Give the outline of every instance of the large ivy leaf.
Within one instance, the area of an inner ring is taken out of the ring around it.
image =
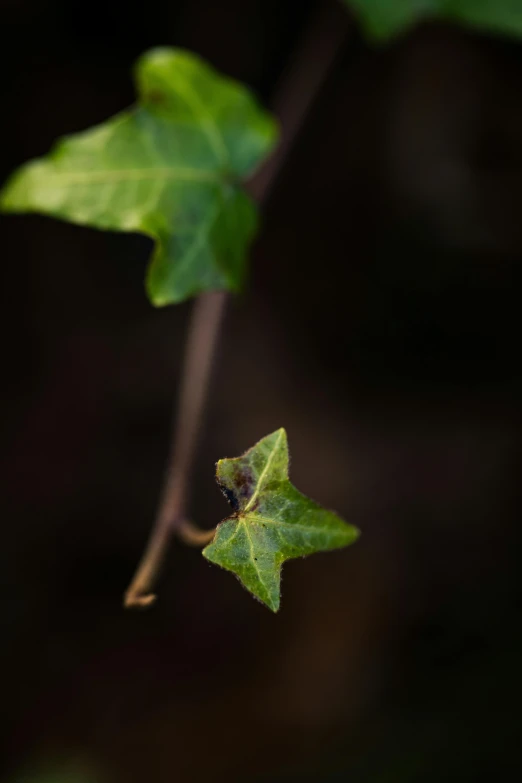
[[[138,105],[89,130],[60,140],[48,156],[26,164],[15,173],[0,196],[1,209],[16,212],[37,212],[102,229],[144,233],[155,240],[155,249],[147,277],[147,290],[154,305],[178,302],[207,289],[238,289],[244,276],[246,253],[256,227],[257,210],[240,184],[269,153],[276,139],[276,124],[269,114],[260,108],[246,87],[224,77],[192,53],[163,47],[149,51],[138,60],[136,71]]]
[[[343,522],[337,515],[324,509],[298,491],[290,482],[288,476],[289,455],[285,429],[280,429],[261,440],[240,458],[220,460],[217,464],[217,480],[234,511],[233,515],[218,525],[214,539],[202,552],[208,560],[235,573],[246,588],[274,611],[278,610],[280,602],[280,571],[284,561],[315,552],[336,549],[353,543],[360,534],[356,528]]]
[[[376,39],[386,39],[406,30],[417,22],[426,19],[440,18],[514,36],[522,36],[522,0],[342,0],[346,5],[352,8],[360,18],[368,35]]]

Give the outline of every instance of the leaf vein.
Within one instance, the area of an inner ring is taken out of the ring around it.
[[[102,171],[66,172],[53,172],[50,176],[51,182],[45,185],[52,190],[52,180],[59,180],[57,186],[83,184],[110,184],[114,182],[119,182],[137,180],[150,180],[177,179],[188,182],[207,182],[215,184],[222,181],[219,174],[203,170],[179,167],[166,167],[154,169],[127,169]]]
[[[281,430],[278,437],[263,469],[260,475],[254,492],[246,506],[244,510],[246,513],[253,504],[257,498],[262,487],[262,485],[266,475],[270,468],[273,459],[281,440],[283,432]]]
[[[310,526],[271,519],[254,513],[251,513],[247,515],[255,521],[259,521],[265,524],[271,525],[277,528],[285,527],[290,529],[316,533],[325,532],[317,527]]]
[[[241,520],[240,524],[243,524],[245,531],[249,544],[251,558],[252,564],[258,576],[259,581],[265,590],[268,596],[270,596],[270,593],[262,577],[261,578],[261,573],[256,561],[254,553],[254,548],[252,539],[250,533],[246,524],[244,520]]]
[[[220,132],[214,120],[191,86],[178,80],[175,86],[177,93],[194,112],[197,120],[199,114],[208,140],[216,156],[217,160],[220,164],[229,164],[229,155]],[[168,85],[169,90],[173,87]]]

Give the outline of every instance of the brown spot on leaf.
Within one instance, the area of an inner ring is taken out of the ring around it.
[[[233,478],[234,482],[237,488],[236,492],[239,502],[246,502],[252,495],[254,491],[254,479],[250,469],[243,467],[236,466],[234,467]]]
[[[232,478],[234,487],[227,486],[220,482],[218,482],[221,490],[235,512],[239,511],[248,501],[254,491],[254,479],[250,470],[244,467],[234,466]],[[257,500],[252,510],[254,510],[260,504]]]
[[[144,99],[145,102],[160,107],[166,105],[167,99],[165,93],[158,89],[151,89],[146,95]]]

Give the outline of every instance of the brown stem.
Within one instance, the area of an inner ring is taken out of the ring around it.
[[[213,356],[227,300],[225,291],[201,294],[195,303],[190,324],[184,364],[182,388],[172,438],[172,448],[167,467],[165,485],[157,517],[148,544],[132,581],[124,597],[125,607],[143,607],[151,605],[156,598],[152,590],[174,530],[187,543],[198,545],[206,544],[212,537],[215,531],[201,531],[185,519],[185,509],[193,462],[210,376]],[[260,204],[265,201],[285,161],[308,112],[346,38],[348,27],[344,11],[337,7],[321,7],[318,17],[313,18],[297,52],[292,65],[283,75],[281,86],[276,95],[274,110],[279,119],[282,130],[282,139],[275,153],[249,183],[248,188],[253,198]]]
[[[224,292],[203,293],[196,301],[193,310],[185,353],[181,390],[171,443],[171,452],[168,460],[165,482],[156,522],[152,530],[149,541],[133,579],[124,597],[124,606],[129,607],[143,607],[152,604],[155,599],[151,589],[163,561],[172,531],[181,523],[184,517],[187,491],[189,485],[198,433],[200,427],[215,347],[219,333],[219,325],[224,313],[226,296]]]
[[[181,540],[188,545],[197,547],[204,546],[212,540],[216,532],[216,528],[205,530],[201,529],[188,520],[183,520],[177,528],[176,532]]]

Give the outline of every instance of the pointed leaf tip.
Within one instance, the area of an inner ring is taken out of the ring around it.
[[[288,476],[289,457],[286,430],[281,428],[264,438],[240,457],[223,459],[217,463],[216,479],[235,513],[218,525],[214,539],[203,551],[203,555],[211,562],[235,573],[248,590],[274,612],[278,611],[280,603],[280,577],[282,564],[287,560],[321,551],[326,551],[346,546],[358,539],[359,531],[299,492],[291,483]]]

